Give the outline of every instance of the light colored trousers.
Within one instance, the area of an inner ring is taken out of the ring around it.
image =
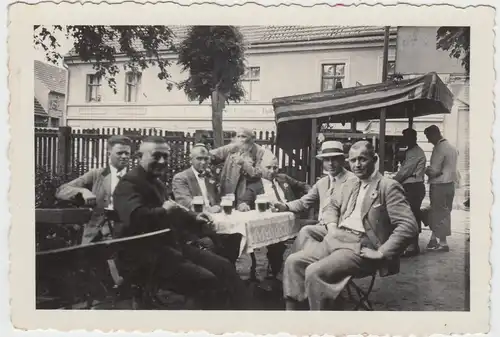
[[[295,251],[286,259],[283,274],[283,285],[284,297],[298,301],[308,300],[310,310],[320,310],[325,308],[325,304],[330,300],[335,300],[349,281],[352,276],[372,274],[377,268],[377,264],[373,261],[360,257],[361,247],[374,247],[365,235],[361,237],[340,229],[329,232],[323,225],[310,225],[302,228],[296,240]]]

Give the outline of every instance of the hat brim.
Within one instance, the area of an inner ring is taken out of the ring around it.
[[[321,158],[332,157],[336,157],[340,156],[345,157],[345,155],[344,153],[336,152],[331,152],[329,153],[325,153],[316,155],[316,158],[321,159]]]

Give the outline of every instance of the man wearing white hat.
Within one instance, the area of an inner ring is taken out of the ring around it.
[[[345,156],[342,142],[336,141],[326,141],[322,143],[320,152],[316,157],[323,161],[323,170],[326,175],[317,181],[315,185],[310,189],[308,193],[301,198],[284,204],[280,203],[275,204],[275,208],[281,211],[290,211],[295,213],[299,213],[309,209],[319,203],[319,211],[318,220],[321,224],[323,217],[323,211],[330,201],[335,192],[339,190],[341,185],[347,180],[355,177],[355,175],[345,169]],[[311,240],[320,242],[323,238],[316,235],[317,225],[309,225],[302,228],[295,242],[295,249],[303,249],[306,244]]]

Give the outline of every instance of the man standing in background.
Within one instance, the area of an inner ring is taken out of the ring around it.
[[[432,235],[427,247],[428,250],[444,252],[448,252],[449,248],[446,237],[451,235],[451,214],[455,192],[455,185],[458,181],[457,164],[458,152],[447,140],[443,138],[439,129],[436,125],[432,125],[423,130],[429,142],[434,145],[430,161],[430,166],[426,167],[425,174],[429,177],[430,192],[429,190],[430,202],[430,209],[424,211],[422,215],[422,221],[429,226],[432,231]]]
[[[220,192],[222,196],[229,194],[235,194],[236,206],[240,197],[245,193],[246,189],[247,180],[256,179],[261,178],[260,163],[265,152],[264,148],[255,143],[255,137],[251,129],[241,128],[237,133],[233,143],[214,149],[210,151],[214,164],[224,163],[220,177]]]
[[[425,153],[417,143],[417,132],[413,129],[409,128],[404,130],[403,131],[403,142],[407,149],[405,152],[405,158],[401,167],[397,173],[393,178],[401,184],[404,188],[406,197],[410,205],[412,211],[416,219],[419,229],[419,234],[421,231],[421,206],[426,192],[424,182],[424,176],[426,161]],[[418,240],[418,234],[417,236],[404,252],[403,256],[411,256],[418,255],[420,252]]]

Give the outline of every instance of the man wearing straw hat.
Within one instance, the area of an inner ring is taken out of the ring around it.
[[[326,141],[322,143],[320,152],[316,157],[323,161],[323,170],[326,175],[316,182],[306,195],[299,199],[285,203],[276,203],[274,207],[281,211],[290,211],[295,213],[299,213],[309,209],[315,205],[319,204],[319,210],[318,221],[322,223],[323,217],[323,211],[328,204],[334,193],[339,190],[341,185],[349,179],[355,177],[353,174],[345,169],[345,156],[342,142],[337,141]],[[302,228],[295,242],[295,249],[302,249],[305,244],[311,240],[316,241],[320,239],[315,233],[316,229],[320,227],[316,225],[309,225]]]

